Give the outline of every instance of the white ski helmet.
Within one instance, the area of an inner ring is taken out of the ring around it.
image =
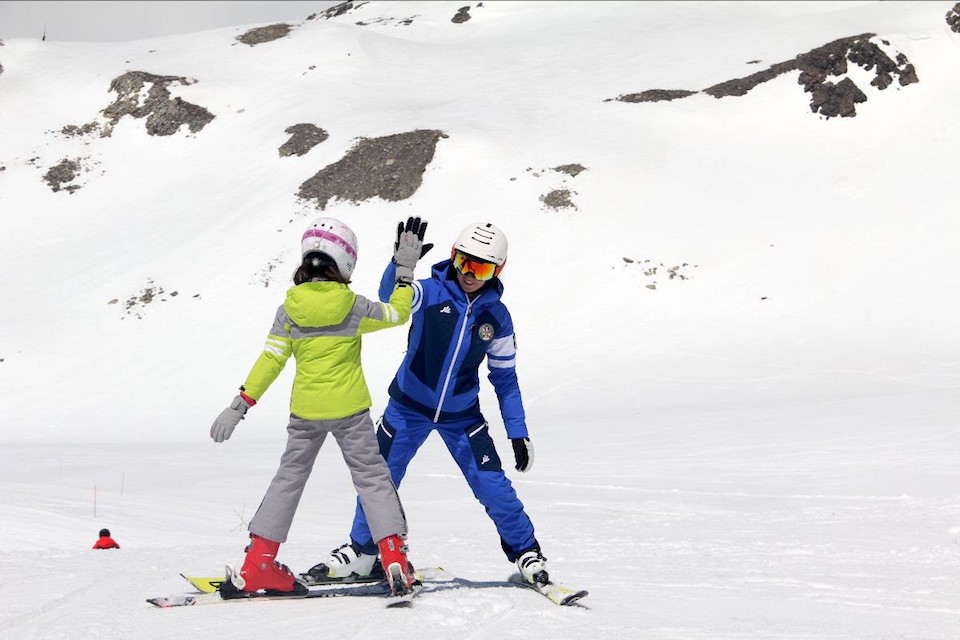
[[[451,259],[458,250],[476,258],[496,264],[495,277],[499,275],[507,259],[508,242],[504,232],[492,223],[471,223],[460,234],[453,245],[451,252]]]
[[[336,264],[343,277],[349,280],[356,265],[358,253],[358,242],[355,234],[345,223],[333,218],[322,217],[315,219],[303,234],[301,243],[302,257],[306,257],[309,253],[323,253],[330,257]]]

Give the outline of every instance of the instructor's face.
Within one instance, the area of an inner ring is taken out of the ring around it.
[[[486,282],[478,280],[471,273],[464,274],[458,271],[455,271],[457,280],[461,288],[468,294],[474,293],[483,287]]]

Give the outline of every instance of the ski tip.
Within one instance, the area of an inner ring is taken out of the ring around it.
[[[536,591],[546,597],[556,605],[565,606],[570,606],[589,595],[588,590],[578,590],[570,587],[564,584],[552,581],[527,583],[518,572],[511,575],[508,581],[523,587]]]
[[[561,599],[559,603],[562,606],[569,606],[579,602],[583,598],[584,598],[590,594],[587,590],[582,590],[575,593],[569,595]]]
[[[408,608],[412,607],[412,600],[407,599],[403,599],[404,600],[390,602],[386,605],[388,609],[399,609]]]
[[[219,590],[220,585],[227,581],[227,579],[220,577],[207,577],[189,576],[184,574],[180,574],[186,581],[199,591],[205,593],[213,593]]]
[[[160,608],[166,608],[186,606],[190,606],[196,604],[196,598],[189,596],[176,596],[174,597],[154,597],[146,599],[146,602]]]

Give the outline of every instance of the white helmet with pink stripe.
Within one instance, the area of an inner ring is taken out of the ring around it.
[[[322,217],[313,221],[303,235],[301,246],[303,259],[312,253],[319,253],[324,254],[334,261],[342,276],[349,280],[356,265],[358,250],[358,242],[355,234],[345,223],[333,218]]]

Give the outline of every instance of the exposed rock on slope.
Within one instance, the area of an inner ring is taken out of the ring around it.
[[[398,201],[411,197],[422,184],[422,176],[427,166],[433,159],[438,141],[447,135],[437,130],[417,130],[378,138],[362,139],[339,161],[326,167],[302,184],[297,195],[304,200],[316,199],[318,208],[324,209],[329,201],[334,198],[354,202],[358,202],[377,197],[390,201]]]
[[[65,184],[73,181],[77,176],[81,169],[79,160],[64,159],[49,169],[45,174],[43,178],[55,193],[62,189],[72,193],[81,187],[78,185],[74,185],[62,186]]]
[[[325,10],[317,14],[313,14],[306,19],[310,20],[319,19],[329,19],[343,15],[349,12],[355,8],[366,4],[366,2],[355,3],[351,1],[347,1],[336,5]]]
[[[276,40],[287,36],[292,29],[291,25],[283,23],[280,23],[252,29],[235,38],[240,42],[252,46]]]
[[[279,156],[284,157],[292,155],[303,156],[315,146],[326,140],[329,136],[325,130],[309,123],[300,123],[289,127],[285,129],[286,133],[291,134],[291,138],[279,148]]]
[[[799,55],[792,60],[777,63],[764,70],[742,78],[737,78],[706,88],[701,91],[716,98],[745,95],[758,85],[790,72],[799,71],[798,83],[811,95],[810,109],[828,118],[836,116],[851,117],[856,115],[855,104],[865,102],[868,97],[847,74],[849,62],[875,74],[870,84],[881,90],[888,88],[896,79],[902,87],[918,82],[916,70],[903,53],[896,53],[893,59],[874,40],[876,34],[867,33],[840,39]],[[615,100],[625,102],[648,102],[679,99],[697,93],[693,91],[652,89],[638,93],[622,95]],[[889,48],[889,42],[881,40],[881,44]]]
[[[140,71],[130,71],[116,78],[111,82],[109,90],[118,93],[118,98],[101,112],[115,126],[123,116],[128,115],[135,118],[146,118],[146,130],[151,135],[167,136],[175,134],[183,125],[187,125],[192,133],[197,133],[216,117],[203,107],[187,102],[178,97],[171,97],[168,87],[173,84],[191,85],[197,81],[181,77],[171,76],[160,76]],[[142,102],[141,98],[145,85],[151,85]]]
[[[956,33],[960,33],[960,1],[946,14],[946,21],[951,30]]]

